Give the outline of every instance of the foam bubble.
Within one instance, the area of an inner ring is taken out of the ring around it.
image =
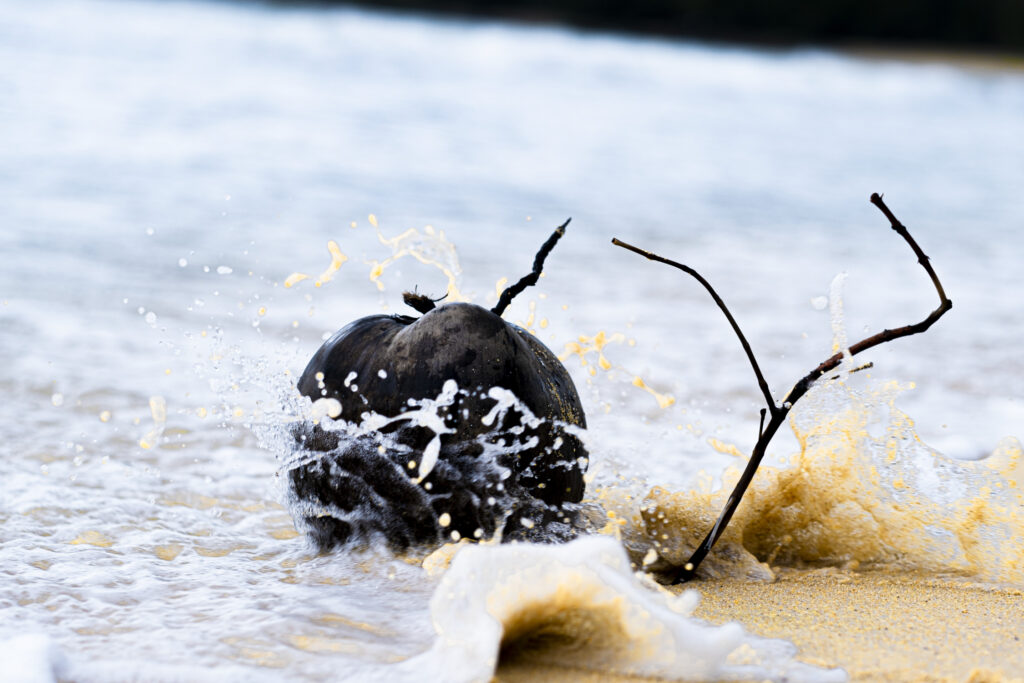
[[[9,683],[54,683],[63,676],[66,666],[66,662],[62,654],[50,638],[46,635],[33,633],[13,637],[0,643],[0,662],[3,662],[3,680]]]

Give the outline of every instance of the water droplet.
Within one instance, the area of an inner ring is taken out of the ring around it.
[[[339,416],[342,409],[342,405],[337,399],[331,398],[321,398],[312,404],[312,414],[314,419],[318,419],[327,416],[333,419]]]

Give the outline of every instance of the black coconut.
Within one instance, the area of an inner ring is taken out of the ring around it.
[[[565,427],[587,425],[574,384],[558,358],[531,333],[502,319],[500,313],[515,294],[536,282],[546,256],[565,229],[563,224],[540,250],[532,273],[506,291],[493,311],[466,302],[435,307],[427,298],[408,294],[406,301],[425,314],[420,318],[398,315],[373,315],[354,321],[335,334],[314,354],[297,384],[300,392],[312,400],[333,399],[341,404],[335,419],[358,425],[366,412],[394,418],[410,410],[410,402],[436,399],[452,380],[460,390],[449,405],[437,409],[450,433],[441,434],[438,460],[426,476],[419,477],[420,459],[437,434],[408,420],[395,420],[379,431],[389,434],[351,436],[310,424],[297,429],[301,463],[288,471],[294,514],[320,547],[382,538],[395,549],[433,544],[451,537],[485,538],[502,529],[503,538],[562,538],[570,535],[575,505],[583,498],[587,454],[580,440]],[[503,411],[499,420],[484,422],[503,396],[492,387],[511,391],[528,413],[515,406]]]

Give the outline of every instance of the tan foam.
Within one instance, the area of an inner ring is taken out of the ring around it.
[[[1013,542],[1024,533],[1024,458],[1019,440],[1006,438],[989,458],[975,462],[955,461],[927,447],[915,434],[911,420],[892,405],[902,387],[888,383],[868,392],[829,386],[832,397],[825,396],[790,422],[801,448],[786,467],[761,467],[731,522],[702,571],[712,577],[756,575],[766,570],[765,564],[787,566],[881,566],[958,573],[984,579],[1024,584],[1024,544]],[[672,492],[655,486],[637,507],[643,522],[631,534],[643,537],[665,560],[681,566],[713,524],[741,470],[732,467],[724,476],[725,486],[713,491],[706,483],[688,491]]]

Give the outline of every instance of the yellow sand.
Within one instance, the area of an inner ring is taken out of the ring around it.
[[[826,668],[843,667],[856,682],[940,682],[975,683],[1024,681],[1024,591],[933,575],[886,572],[857,572],[829,569],[825,570],[781,570],[774,584],[731,580],[696,581],[688,585],[702,593],[702,602],[695,615],[715,624],[738,620],[756,635],[790,640],[798,647],[801,660]],[[501,665],[495,680],[505,683],[533,680],[590,682],[642,680],[574,669],[537,666],[524,658]]]
[[[777,581],[769,584],[720,580],[693,583],[703,597],[695,616],[717,624],[738,619],[754,634],[788,639],[798,646],[800,659],[816,665],[844,667],[854,681],[1013,681],[1024,675],[1024,593],[1020,589],[987,585],[923,574],[829,570],[788,570],[779,572]]]

